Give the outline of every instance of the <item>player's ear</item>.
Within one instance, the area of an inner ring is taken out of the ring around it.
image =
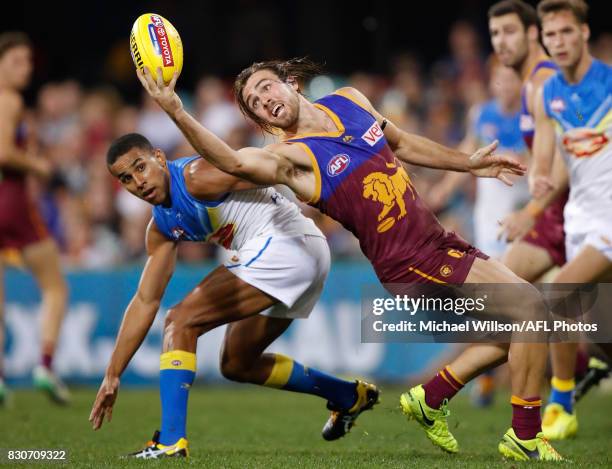
[[[167,164],[167,161],[165,153],[160,149],[158,148],[154,150],[154,155],[156,159],[157,159],[161,166],[165,168]]]
[[[287,84],[291,86],[294,90],[299,91],[299,84],[296,76],[288,76],[285,81],[286,81]]]
[[[528,40],[531,41],[538,41],[539,37],[539,31],[537,26],[536,25],[532,25],[528,27],[527,32]]]
[[[588,41],[590,38],[590,29],[588,25],[589,24],[583,23],[581,26],[581,28],[582,36],[585,42],[589,42]]]

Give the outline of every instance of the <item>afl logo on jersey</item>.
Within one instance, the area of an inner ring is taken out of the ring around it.
[[[338,154],[331,158],[327,166],[327,173],[330,177],[334,177],[340,174],[346,170],[350,163],[350,159],[349,155],[345,154]]]
[[[519,126],[521,131],[524,132],[529,132],[534,130],[535,126],[534,121],[531,115],[527,114],[522,114],[520,117]]]

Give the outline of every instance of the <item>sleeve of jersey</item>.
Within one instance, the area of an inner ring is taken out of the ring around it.
[[[152,211],[152,216],[156,226],[159,232],[165,237],[169,239],[172,239],[169,234],[169,230],[166,221],[163,216],[159,213],[159,209],[155,206]]]

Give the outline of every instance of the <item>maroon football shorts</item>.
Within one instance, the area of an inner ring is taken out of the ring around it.
[[[555,264],[562,267],[566,262],[565,244],[564,223],[563,211],[569,194],[568,192],[559,196],[538,218],[533,228],[522,240],[527,243],[546,250]]]

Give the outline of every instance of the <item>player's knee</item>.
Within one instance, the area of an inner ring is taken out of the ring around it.
[[[164,324],[164,336],[183,335],[189,332],[192,328],[190,324],[185,310],[178,305],[171,308],[167,311]]]
[[[231,359],[221,358],[220,368],[221,374],[227,379],[232,381],[241,382],[246,382],[250,380],[248,378],[249,374],[249,367],[239,359]]]
[[[533,285],[529,284],[522,284],[519,298],[523,305],[519,310],[522,311],[524,317],[521,319],[534,320],[547,320],[549,312],[543,296]]]

